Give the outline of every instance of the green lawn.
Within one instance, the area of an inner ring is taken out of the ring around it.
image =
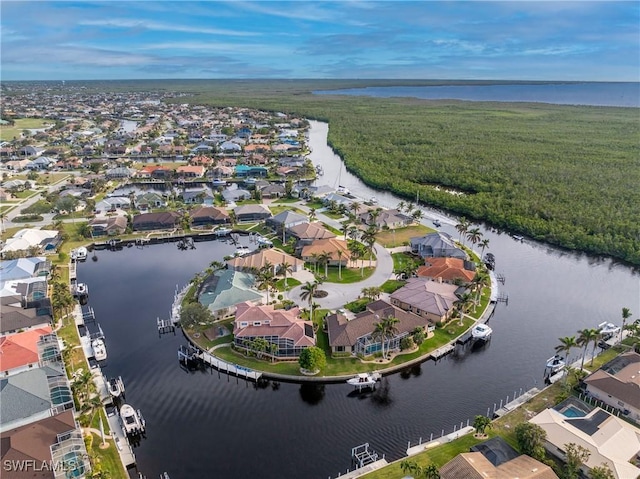
[[[423,236],[427,234],[435,231],[435,230],[420,224],[417,224],[394,230],[382,230],[376,234],[376,241],[385,247],[390,248],[409,244],[410,238],[419,236]]]
[[[372,267],[365,267],[363,271],[359,268],[348,268],[342,267],[341,272],[341,278],[339,278],[339,268],[335,266],[330,266],[328,269],[328,276],[324,279],[324,267],[318,266],[317,276],[323,278],[325,282],[346,284],[359,282],[371,276],[376,269]],[[312,265],[308,266],[311,270]]]
[[[291,289],[301,284],[302,283],[298,280],[294,278],[288,277],[287,280],[287,288],[285,288],[284,283],[285,283],[284,278],[277,281],[276,284],[276,289],[279,291],[286,291]]]
[[[10,141],[15,138],[19,139],[23,129],[37,129],[42,128],[49,124],[53,124],[52,120],[32,118],[15,119],[15,125],[11,126],[2,126],[0,129],[0,139],[4,141]]]
[[[406,282],[405,281],[395,280],[389,280],[387,281],[381,285],[381,289],[383,292],[391,294],[392,293],[406,284]]]

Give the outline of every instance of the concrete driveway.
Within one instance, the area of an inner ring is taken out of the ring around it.
[[[338,283],[323,283],[320,287],[320,289],[328,292],[328,296],[324,298],[315,298],[314,302],[320,305],[321,308],[334,310],[340,308],[345,304],[354,300],[360,295],[363,288],[380,286],[389,279],[396,277],[393,273],[393,260],[388,250],[382,246],[376,243],[374,249],[377,259],[376,269],[372,275],[364,280],[359,282],[346,284]],[[302,284],[287,292],[286,297],[303,307],[308,304],[302,301],[300,297],[302,289]]]

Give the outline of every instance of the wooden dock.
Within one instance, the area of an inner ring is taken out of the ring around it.
[[[451,343],[437,349],[430,353],[430,357],[434,359],[435,360],[437,360],[448,354],[449,354],[454,351],[456,345]]]
[[[500,408],[494,411],[494,418],[500,417],[506,414],[516,408],[520,406],[540,392],[536,387],[535,387],[517,397]]]
[[[114,407],[107,415],[110,431],[125,469],[136,464],[135,455],[122,426],[120,417]]]
[[[262,373],[239,365],[228,363],[206,352],[199,352],[198,356],[203,363],[211,368],[245,379],[256,381],[262,377]]]

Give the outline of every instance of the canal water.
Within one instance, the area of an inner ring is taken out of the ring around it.
[[[413,369],[387,377],[377,393],[355,394],[348,384],[311,385],[266,383],[257,385],[216,373],[183,371],[177,361],[177,346],[187,343],[180,333],[158,337],[155,318],[168,316],[174,292],[211,263],[234,251],[236,247],[221,241],[197,243],[194,250],[180,251],[174,243],[96,253],[97,261],[89,260],[78,268],[79,281],[89,283],[91,295],[89,301],[106,336],[108,355],[105,375],[122,375],[127,389],[127,402],[141,410],[147,422],[147,436],[135,449],[139,469],[149,478],[166,471],[173,478],[331,478],[350,467],[350,448],[366,442],[390,460],[402,457],[408,443],[447,433],[478,414],[485,414],[509,396],[542,383],[544,366],[561,337],[575,334],[578,329],[595,326],[605,320],[620,324],[622,307],[630,307],[636,318],[640,310],[640,276],[627,267],[605,260],[567,252],[531,241],[518,242],[506,234],[481,228],[496,258],[496,270],[507,278],[502,289],[509,299],[508,305],[499,304],[490,322],[494,332],[490,342],[481,348],[460,347],[452,354],[436,362],[428,361]],[[332,185],[338,181],[364,199],[375,195],[383,206],[395,206],[399,200],[386,193],[372,191],[343,169],[341,162],[326,145],[327,124],[313,122],[310,137],[313,162],[323,165],[325,174],[319,182]],[[427,216],[443,218],[443,229],[455,235],[455,218],[425,209]]]

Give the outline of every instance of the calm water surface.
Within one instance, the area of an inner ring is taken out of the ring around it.
[[[630,307],[635,315],[640,311],[640,277],[627,267],[562,251],[532,242],[517,242],[507,235],[482,229],[497,260],[497,271],[507,276],[504,291],[509,294],[509,306],[499,305],[490,323],[494,330],[492,341],[482,349],[459,348],[455,353],[436,363],[430,361],[413,370],[388,376],[388,395],[376,394],[355,395],[347,384],[312,386],[283,383],[275,390],[269,382],[261,387],[216,373],[186,372],[177,364],[177,347],[185,342],[180,333],[158,337],[154,320],[168,315],[176,285],[184,285],[194,274],[236,249],[223,242],[198,243],[195,250],[179,251],[175,244],[97,252],[98,262],[88,261],[78,268],[79,280],[90,284],[90,302],[105,333],[109,356],[105,375],[122,375],[127,389],[127,402],[141,409],[147,421],[147,438],[135,449],[139,469],[151,479],[166,470],[172,479],[213,478],[326,478],[350,467],[350,448],[365,442],[392,460],[402,456],[409,442],[451,431],[454,425],[483,413],[515,391],[541,384],[544,364],[561,336],[573,335],[579,328],[592,327],[605,320],[620,323],[621,307]],[[311,142],[314,162],[324,164],[325,175],[320,181],[331,185],[338,181],[363,197],[377,196],[383,206],[394,206],[399,201],[388,194],[372,191],[342,169],[340,161],[326,145],[326,124],[312,122]],[[455,218],[426,210],[429,215],[443,219],[443,229],[455,235]]]
[[[485,85],[434,86],[414,87],[371,87],[325,91],[316,91],[315,94],[332,94],[381,97],[411,97],[423,99],[453,99],[471,101],[532,102],[579,105],[633,107],[640,107],[640,83],[602,83],[591,82],[587,83],[557,84],[519,84]]]

